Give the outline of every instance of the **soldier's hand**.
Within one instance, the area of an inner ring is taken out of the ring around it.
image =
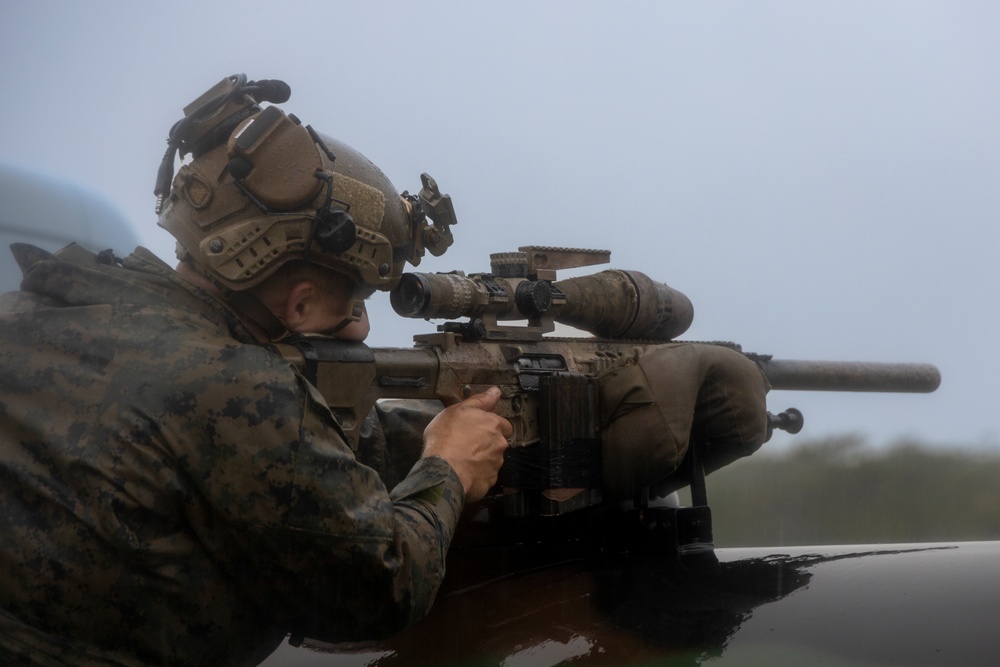
[[[455,470],[464,485],[467,502],[474,502],[484,497],[487,491],[496,483],[498,472],[503,462],[503,455],[513,431],[510,422],[491,411],[500,399],[500,390],[494,387],[480,394],[473,395],[460,403],[450,406],[438,414],[428,425],[424,432],[424,456],[438,456],[446,460]]]

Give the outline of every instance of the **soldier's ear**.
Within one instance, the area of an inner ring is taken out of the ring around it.
[[[307,327],[316,313],[317,303],[317,286],[312,280],[304,280],[293,284],[288,293],[284,311],[284,323],[287,329],[297,332],[308,332]]]

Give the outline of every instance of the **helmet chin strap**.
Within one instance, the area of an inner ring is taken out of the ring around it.
[[[332,329],[324,333],[334,334],[342,330],[352,323],[360,321],[362,317],[364,310],[363,300],[351,299],[350,304],[350,315],[347,316]]]

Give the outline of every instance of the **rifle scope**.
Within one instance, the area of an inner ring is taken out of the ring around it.
[[[432,273],[406,273],[389,297],[396,313],[404,317],[430,319],[473,318],[491,316],[499,320],[535,320],[550,316],[553,321],[583,330],[602,338],[668,341],[684,333],[693,321],[693,305],[684,294],[637,271],[607,270],[595,274],[553,282],[519,277],[502,277],[490,274]]]

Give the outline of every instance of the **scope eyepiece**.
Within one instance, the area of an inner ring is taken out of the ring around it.
[[[390,303],[395,312],[401,316],[411,318],[425,318],[423,314],[429,305],[430,289],[422,273],[404,273],[397,287],[390,292]]]

